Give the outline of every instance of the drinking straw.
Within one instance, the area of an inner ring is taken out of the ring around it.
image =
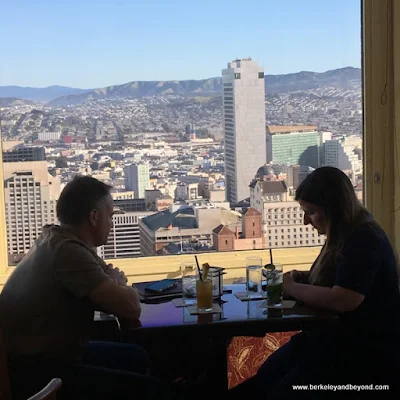
[[[203,281],[203,280],[199,264],[197,257],[197,255],[195,255],[195,259],[196,261],[197,267],[199,274],[200,280]]]
[[[270,263],[273,264],[273,261],[272,250],[270,247],[269,251],[270,255]]]

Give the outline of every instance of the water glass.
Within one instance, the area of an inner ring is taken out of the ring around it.
[[[266,282],[267,302],[269,306],[278,306],[276,307],[282,306],[283,296],[283,265],[281,264],[275,263],[273,269],[268,269],[266,275]]]
[[[260,301],[247,301],[247,318],[250,319],[257,319],[264,318],[264,314],[263,313],[265,309],[261,308],[262,300],[258,300]]]
[[[182,298],[184,303],[189,304],[196,304],[196,267],[194,263],[181,263],[182,289]]]
[[[246,287],[248,296],[256,298],[258,297],[262,297],[262,257],[247,257],[246,260]]]

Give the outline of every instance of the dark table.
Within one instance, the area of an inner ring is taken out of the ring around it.
[[[269,332],[279,332],[310,329],[336,322],[339,316],[327,311],[315,309],[298,304],[292,308],[280,310],[260,308],[261,303],[265,300],[240,301],[233,293],[245,291],[245,284],[236,284],[223,287],[233,292],[223,294],[220,304],[223,311],[221,314],[195,315],[190,315],[186,307],[175,307],[172,300],[159,303],[142,303],[141,326],[131,326],[125,324],[123,328],[125,336],[132,334],[136,336],[141,334],[150,335],[161,331],[165,334],[172,335],[178,333],[190,334],[206,332],[208,337],[232,336],[263,336]]]
[[[167,364],[171,357],[177,357],[178,349],[187,356],[179,362],[184,370],[188,370],[195,365],[198,367],[194,374],[198,375],[202,373],[198,360],[199,356],[206,359],[203,367],[207,369],[208,382],[212,381],[222,389],[227,387],[227,367],[226,352],[230,339],[235,336],[263,336],[269,332],[297,331],[307,329],[313,329],[331,324],[335,324],[338,320],[338,316],[330,312],[310,308],[297,303],[293,308],[280,310],[260,308],[260,304],[265,300],[240,301],[233,293],[246,291],[244,283],[234,285],[226,285],[225,289],[233,291],[223,295],[220,302],[223,312],[221,314],[191,315],[186,307],[176,307],[172,300],[159,303],[142,303],[141,326],[135,325],[121,321],[121,338],[122,342],[138,343],[151,350],[158,344],[166,351],[170,349],[173,355],[162,362]]]

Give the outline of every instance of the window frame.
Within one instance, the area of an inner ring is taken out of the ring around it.
[[[396,104],[400,105],[400,72],[394,73],[400,70],[400,50],[395,52],[394,49],[400,49],[400,3],[394,0],[381,0],[377,3],[373,0],[362,0],[362,24],[363,122],[363,145],[364,159],[363,163],[364,193],[364,202],[367,208],[386,232],[398,253],[400,252],[400,164],[399,155],[400,137],[395,133],[400,131],[400,112],[396,110]]]

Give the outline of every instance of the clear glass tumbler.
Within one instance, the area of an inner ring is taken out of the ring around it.
[[[262,257],[247,257],[246,260],[246,287],[247,293],[249,297],[262,297]]]
[[[196,304],[196,265],[193,263],[187,262],[181,264],[182,288],[182,298],[184,303],[189,304]]]

